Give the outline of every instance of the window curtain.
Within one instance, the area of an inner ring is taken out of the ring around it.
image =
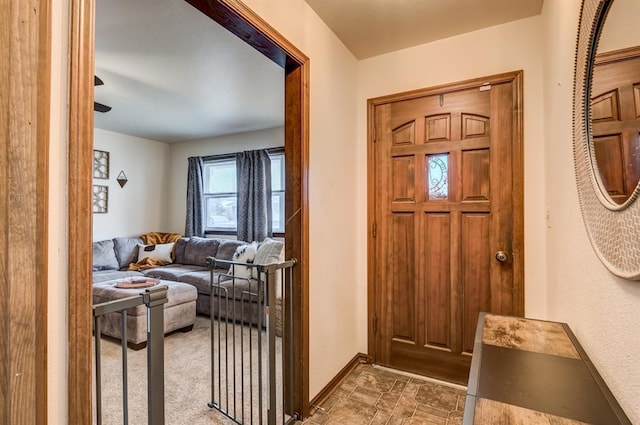
[[[194,236],[204,237],[204,215],[203,192],[204,188],[203,173],[203,157],[188,157],[188,164],[187,198],[186,213],[186,217],[185,236],[189,237]]]
[[[266,150],[239,152],[236,157],[238,199],[237,222],[237,239],[245,241],[262,241],[266,238],[272,236],[272,205],[271,172],[270,158]]]

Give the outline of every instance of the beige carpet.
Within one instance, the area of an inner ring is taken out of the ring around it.
[[[198,316],[192,332],[171,334],[165,338],[165,417],[167,425],[231,424],[235,423],[207,405],[211,400],[211,360],[210,325],[209,318]],[[121,347],[119,342],[103,339],[101,343],[102,363],[102,424],[107,425],[123,424]],[[147,386],[146,349],[138,351],[128,350],[129,425],[143,425],[147,423]],[[253,379],[255,391],[252,401],[247,392],[244,400],[245,414],[245,423],[250,423],[249,412],[253,401],[254,415],[258,413],[257,373],[254,373]],[[240,382],[242,378],[239,361],[239,349],[236,358],[236,416],[242,415]],[[229,401],[229,409],[233,412],[233,394],[227,394],[224,374],[221,382],[223,406]],[[232,339],[232,329],[236,329],[236,341],[239,348],[241,330],[240,326],[230,326],[228,336]],[[248,328],[244,327],[245,363],[248,363]],[[256,362],[257,331],[254,327],[251,332],[254,346],[254,371]],[[280,338],[276,338],[278,342],[277,352],[280,359]],[[232,353],[228,352],[229,365],[232,365]],[[225,370],[224,355],[221,359],[222,370]],[[266,343],[266,333],[262,332],[262,341]],[[233,373],[229,374],[229,382],[233,382]],[[245,382],[248,387],[248,378],[245,373]],[[96,423],[94,399],[94,423]],[[266,364],[265,357],[262,364]]]

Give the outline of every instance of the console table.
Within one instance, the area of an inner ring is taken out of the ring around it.
[[[463,420],[463,425],[544,424],[563,425],[586,424],[601,425],[632,424],[627,417],[600,376],[567,324],[481,313],[476,333]]]

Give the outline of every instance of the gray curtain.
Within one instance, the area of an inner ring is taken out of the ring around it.
[[[237,218],[237,239],[245,241],[262,241],[267,237],[272,236],[272,203],[270,158],[266,150],[239,152],[236,157],[238,201]]]
[[[189,237],[194,236],[204,237],[204,215],[203,192],[204,188],[203,173],[203,161],[202,157],[188,157],[188,164],[187,200],[186,211],[186,219],[185,236]]]

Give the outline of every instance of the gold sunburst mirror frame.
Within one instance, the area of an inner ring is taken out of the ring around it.
[[[573,140],[574,162],[580,206],[588,237],[596,254],[609,271],[615,275],[626,279],[640,280],[640,203],[636,202],[640,189],[640,185],[636,187],[630,197],[622,204],[617,204],[610,198],[605,189],[597,167],[591,124],[591,83],[595,58],[599,39],[605,19],[614,0],[583,0],[578,31],[574,80],[574,105]]]

